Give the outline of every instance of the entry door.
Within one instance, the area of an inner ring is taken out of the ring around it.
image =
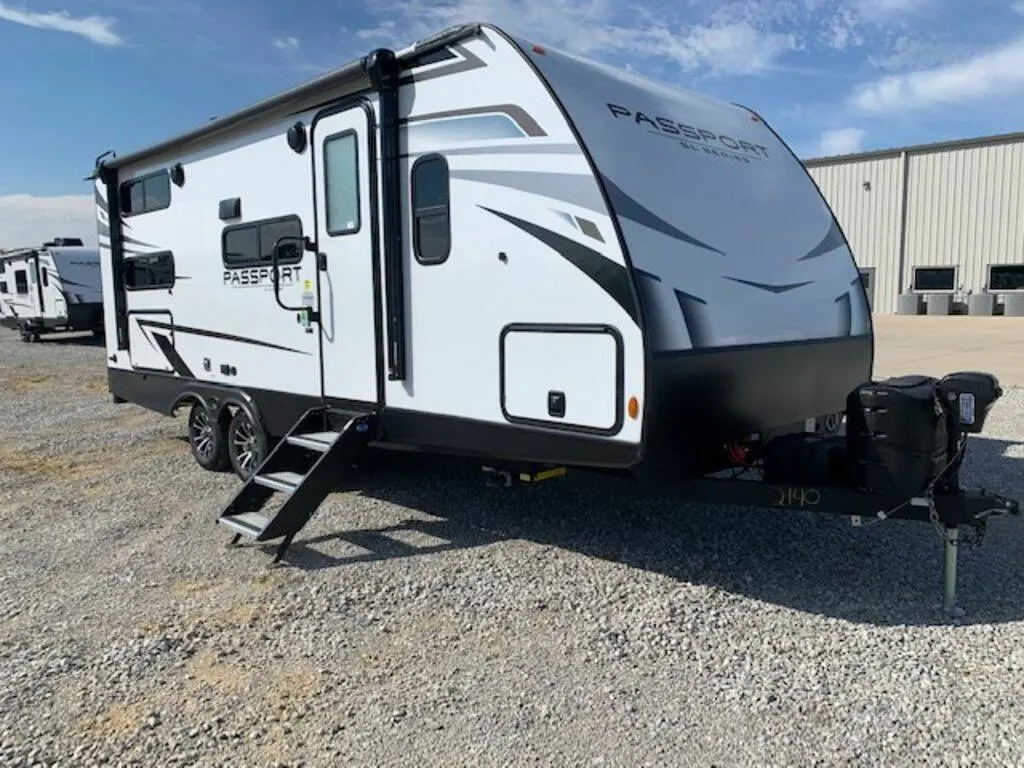
[[[323,392],[325,398],[377,404],[377,356],[373,267],[376,250],[373,235],[373,218],[376,207],[371,197],[371,175],[377,172],[370,151],[369,110],[359,106],[320,118],[313,125],[311,140],[314,154],[317,218],[317,240],[320,257],[319,289],[320,295]]]

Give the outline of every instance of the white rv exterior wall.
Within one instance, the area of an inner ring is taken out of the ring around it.
[[[901,157],[897,155],[808,168],[839,221],[850,244],[855,260],[860,268],[874,268],[873,309],[876,314],[895,313],[897,303],[900,241],[901,199],[903,182]],[[865,181],[870,183],[870,190],[864,190]]]
[[[956,267],[954,301],[966,302],[968,293],[986,289],[990,264],[1024,264],[1024,219],[1020,214],[1024,201],[1024,134],[978,139],[833,158],[809,159],[804,163],[834,211],[849,240],[858,266],[875,269],[874,304],[875,314],[895,314],[899,291],[911,289],[915,267]],[[905,237],[901,282],[900,242]],[[906,216],[903,220],[904,191],[906,195]],[[864,182],[870,182],[871,190],[864,190]]]

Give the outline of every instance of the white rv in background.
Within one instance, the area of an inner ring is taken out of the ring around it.
[[[206,469],[234,469],[246,482],[217,519],[237,534],[261,541],[283,537],[278,557],[362,448],[373,447],[475,456],[495,466],[582,470],[640,480],[702,480],[719,469],[763,466],[767,482],[728,481],[708,493],[728,503],[873,514],[892,500],[901,514],[928,519],[928,507],[907,505],[904,490],[937,484],[932,465],[905,450],[917,444],[944,456],[942,475],[963,456],[945,456],[947,436],[978,430],[1000,390],[993,377],[971,373],[942,380],[943,402],[971,402],[971,420],[936,428],[935,381],[891,390],[897,420],[844,449],[843,437],[815,435],[816,425],[833,432],[843,412],[859,414],[876,394],[860,389],[872,375],[873,333],[867,297],[847,241],[814,182],[781,138],[751,109],[660,84],[527,41],[487,24],[466,24],[396,52],[381,48],[335,71],[144,150],[98,157],[94,174],[105,311],[109,388],[115,398],[169,414],[188,407],[188,436],[195,459]],[[991,498],[954,496],[952,505],[932,507],[941,521],[954,526],[991,505]],[[867,453],[886,439],[884,469],[863,480]],[[274,491],[288,495],[275,516],[260,511]]]
[[[38,341],[41,334],[57,331],[92,331],[97,337],[103,334],[103,310],[99,250],[83,246],[82,241],[76,238],[58,238],[39,247],[19,248],[0,252],[0,325],[19,330],[24,341]]]

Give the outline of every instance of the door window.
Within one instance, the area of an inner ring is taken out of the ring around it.
[[[15,270],[15,280],[16,292],[19,294],[28,294],[28,285],[27,272],[24,270]]]
[[[332,236],[355,233],[360,228],[359,205],[359,183],[357,134],[351,130],[330,136],[324,140],[325,198],[327,233]]]

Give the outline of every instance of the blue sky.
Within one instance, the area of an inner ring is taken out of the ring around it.
[[[455,0],[332,0],[301,4],[255,0],[0,0],[0,97],[5,108],[0,123],[0,247],[62,234],[94,236],[86,176],[95,156],[112,147],[122,153],[176,133],[337,66],[381,43],[400,46],[460,20],[490,20],[537,40],[686,87],[750,105],[762,113],[802,157],[1024,129],[1024,0]]]

